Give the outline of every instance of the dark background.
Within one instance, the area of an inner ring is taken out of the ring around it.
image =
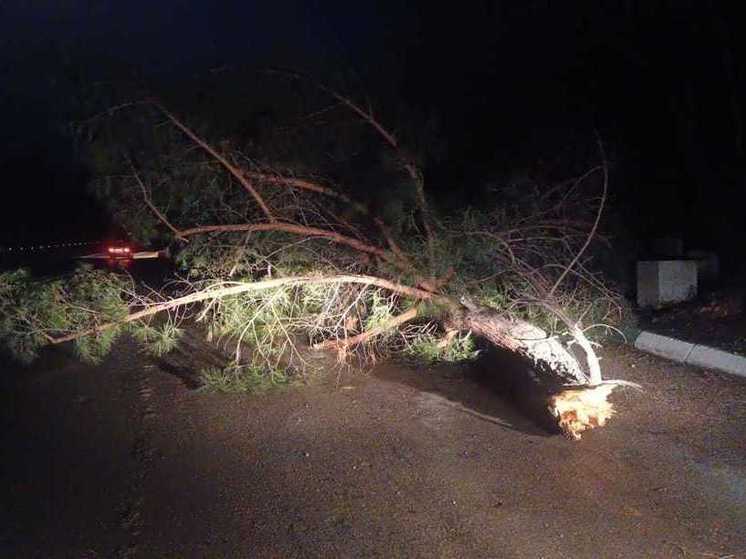
[[[135,79],[156,89],[202,80],[229,82],[241,70],[271,66],[291,67],[326,81],[343,72],[354,95],[364,91],[374,101],[401,97],[411,108],[436,117],[446,146],[445,157],[427,162],[426,176],[430,189],[468,204],[484,178],[529,175],[546,181],[564,178],[579,166],[596,164],[595,133],[603,138],[609,153],[614,224],[642,246],[654,236],[681,236],[689,248],[715,248],[726,262],[736,266],[746,231],[743,215],[744,162],[744,48],[738,37],[742,21],[728,2],[580,2],[496,1],[437,3],[289,1],[253,2],[68,0],[55,2],[13,0],[0,3],[0,112],[2,143],[0,154],[0,244],[92,239],[111,229],[108,218],[85,192],[87,173],[70,134],[70,123],[88,116],[80,93],[102,85]]]

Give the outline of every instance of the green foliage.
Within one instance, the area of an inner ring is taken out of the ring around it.
[[[470,333],[458,333],[450,339],[442,339],[437,337],[431,332],[425,332],[418,336],[405,347],[404,354],[410,358],[427,363],[444,362],[456,362],[467,361],[475,359],[479,352],[476,347],[473,337]]]
[[[0,339],[7,350],[23,363],[33,360],[41,347],[49,342],[49,337],[63,336],[68,333],[88,330],[105,323],[121,320],[127,313],[127,304],[120,298],[126,283],[120,276],[83,266],[65,280],[36,280],[26,269],[0,274]],[[121,329],[112,328],[76,340],[75,350],[83,360],[95,362],[101,359],[108,351]]]
[[[413,179],[403,167],[403,159],[417,162],[422,169],[441,154],[445,145],[437,140],[438,123],[429,115],[414,113],[392,103],[388,114],[400,115],[396,132],[403,151],[393,150],[342,103],[330,106],[327,94],[296,81],[297,91],[289,92],[286,85],[252,84],[251,93],[241,92],[228,107],[213,99],[209,116],[195,111],[183,121],[227,158],[247,171],[266,174],[254,184],[281,222],[338,233],[385,251],[390,245],[371,217],[381,217],[396,242],[409,256],[407,265],[396,266],[379,254],[372,257],[318,235],[305,236],[276,231],[203,233],[179,244],[149,205],[153,204],[176,228],[271,221],[223,167],[172,125],[162,125],[164,116],[152,106],[141,105],[85,127],[88,161],[95,177],[90,187],[131,235],[144,243],[174,243],[177,264],[191,292],[280,277],[334,274],[370,274],[409,286],[426,285],[423,280],[444,279],[444,295],[532,322],[555,335],[567,330],[560,314],[585,327],[601,323],[621,324],[629,314],[619,295],[594,272],[593,250],[574,261],[595,215],[598,190],[586,190],[582,181],[565,188],[514,179],[490,183],[478,210],[454,206],[442,213],[433,205],[427,218],[436,234],[426,240]],[[290,372],[305,368],[297,344],[345,338],[374,330],[417,303],[419,320],[373,338],[363,351],[383,354],[395,348],[424,361],[469,359],[475,354],[472,336],[460,335],[441,343],[430,326],[450,310],[365,285],[308,284],[253,291],[209,301],[195,311],[214,342],[230,341],[250,351],[248,364],[204,371],[206,385],[219,390],[251,391],[282,382]],[[95,333],[76,340],[77,354],[89,361],[100,361],[121,333],[128,332],[158,356],[171,350],[180,338],[177,318],[96,329],[100,325],[123,320],[129,310],[161,300],[138,294],[136,287],[124,277],[86,268],[63,280],[35,281],[25,271],[0,275],[0,339],[19,358],[30,360],[49,337],[91,331]],[[359,201],[362,206],[265,181],[274,172],[284,176],[309,178]],[[178,115],[191,114],[184,108],[177,103],[169,107]]]
[[[50,339],[63,337],[69,334],[88,333],[73,340],[75,351],[79,358],[87,362],[98,363],[107,355],[116,339],[123,333],[129,333],[142,342],[150,352],[160,355],[171,350],[178,340],[180,330],[171,322],[166,320],[160,328],[143,322],[123,322],[129,311],[129,302],[135,295],[131,279],[123,275],[96,269],[84,264],[68,277],[51,280],[34,278],[29,271],[23,269],[0,274],[0,342],[11,355],[22,362],[28,363],[36,357],[41,347],[50,343]]]
[[[201,370],[200,375],[204,390],[225,393],[256,393],[263,392],[269,389],[289,385],[290,378],[285,371],[258,366],[239,366],[232,364],[222,368],[211,367]]]
[[[30,272],[24,269],[0,274],[0,341],[8,352],[21,361],[27,363],[31,361],[37,356],[39,349],[47,343],[46,333],[41,324],[52,330],[63,330],[67,324],[67,316],[56,303],[64,297],[63,284],[59,281],[33,282]],[[33,284],[36,289],[30,289]]]
[[[331,338],[339,338],[375,328],[385,323],[403,308],[402,302],[377,289],[366,286],[309,283],[295,286],[286,285],[272,289],[258,290],[236,296],[226,297],[212,303],[204,312],[203,317],[208,326],[208,339],[214,341],[231,340],[243,349],[244,361],[249,354],[252,367],[264,367],[270,371],[280,369],[288,371],[308,370],[308,364],[298,351],[298,346]],[[375,344],[384,344],[389,336],[395,334],[395,330],[373,339]]]
[[[555,285],[585,240],[588,232],[564,224],[572,222],[562,213],[562,220],[555,220],[550,212],[557,202],[542,192],[538,185],[527,193],[510,189],[498,191],[500,203],[490,210],[476,210],[469,208],[441,219],[442,229],[433,245],[436,256],[433,276],[442,277],[451,273],[452,278],[446,287],[447,292],[455,298],[469,301],[475,305],[525,320],[553,334],[567,332],[567,325],[560,319],[560,313],[583,328],[594,326],[588,333],[594,337],[603,337],[617,328],[626,328],[636,320],[633,310],[613,286],[608,284],[600,274],[592,271],[594,260],[588,255]],[[410,239],[407,248],[411,253],[424,256],[427,250],[421,239]],[[559,203],[569,206],[562,211],[574,211],[575,198],[570,197]],[[579,218],[587,214],[587,208],[574,213]]]
[[[390,297],[384,297],[379,291],[374,291],[371,298],[369,307],[365,322],[365,330],[371,330],[381,326],[390,321],[393,316],[393,302]]]
[[[93,364],[100,363],[110,351],[114,342],[118,337],[121,331],[118,327],[80,337],[74,341],[74,346],[76,354],[81,360]]]
[[[143,322],[134,322],[129,324],[129,331],[137,341],[141,343],[149,354],[160,357],[170,352],[176,347],[183,332],[178,326],[171,321],[166,321],[159,327]]]

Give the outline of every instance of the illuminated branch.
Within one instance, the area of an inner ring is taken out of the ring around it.
[[[367,209],[361,204],[355,202],[345,195],[327,187],[308,180],[295,178],[279,177],[264,173],[248,172],[232,164],[216,150],[159,103],[154,102],[155,106],[176,126],[198,145],[213,157],[235,177],[254,198],[272,224],[278,222],[249,179],[253,178],[276,184],[282,183],[292,187],[306,190],[337,198],[350,204],[360,211],[367,213]],[[368,253],[375,254],[383,259],[396,264],[385,251],[337,233],[314,228],[305,228],[288,224],[279,224],[278,230],[300,234],[306,234],[328,238],[334,241]],[[398,266],[412,272],[412,264],[398,246],[381,220],[376,221],[392,251],[399,260]],[[257,225],[242,229],[236,229],[234,225],[227,229],[194,228],[179,232],[176,236],[185,237],[192,234],[214,231],[231,231],[274,230],[270,229],[252,228],[261,226]]]
[[[328,276],[301,276],[280,278],[248,283],[240,283],[233,285],[212,287],[181,297],[153,305],[132,313],[120,320],[106,323],[81,331],[59,336],[45,336],[53,344],[59,344],[102,332],[123,324],[144,319],[159,313],[200,302],[217,299],[249,292],[273,289],[288,286],[343,284],[358,284],[385,289],[417,300],[429,300],[449,305],[456,305],[455,301],[443,296],[433,294],[427,291],[373,276],[341,274]]]
[[[335,348],[343,353],[351,348],[368,341],[372,338],[412,320],[416,318],[418,314],[418,309],[414,307],[405,312],[372,329],[352,337],[339,340],[327,340],[314,345],[314,349],[330,349]]]
[[[255,199],[271,223],[278,223],[263,198],[253,186],[251,179],[277,184],[281,184],[337,198],[351,205],[357,210],[367,214],[367,208],[344,194],[310,180],[291,177],[281,177],[267,173],[252,172],[244,170],[231,163],[214,148],[158,102],[153,101],[154,105],[178,128],[229,171]],[[414,271],[411,261],[399,247],[382,220],[375,218],[375,222],[398,261],[393,260],[390,256],[380,249],[334,232],[313,228],[304,228],[305,230],[291,230],[292,224],[282,224],[278,230],[294,233],[324,237],[364,252],[374,254],[408,272]],[[384,129],[370,113],[365,111],[351,101],[324,86],[320,86],[352,109],[374,127],[398,153],[411,177],[415,182],[419,207],[423,215],[423,222],[428,240],[431,264],[434,258],[434,247],[427,206],[421,175],[415,164],[403,155],[394,136]],[[234,225],[227,229],[217,229],[224,226],[206,226],[181,231],[176,235],[184,237],[193,234],[214,231],[232,231],[273,230],[271,229],[253,229],[249,226],[245,229],[236,229]]]

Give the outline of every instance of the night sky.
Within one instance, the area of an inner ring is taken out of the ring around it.
[[[397,94],[411,106],[438,115],[448,155],[426,167],[426,179],[436,192],[463,192],[463,200],[470,200],[470,186],[487,177],[532,172],[553,180],[576,169],[578,162],[592,166],[596,132],[605,140],[612,165],[611,192],[615,210],[633,236],[642,240],[658,235],[682,235],[689,245],[734,252],[746,238],[743,211],[744,172],[744,53],[737,15],[711,3],[665,2],[461,2],[435,7],[436,3],[291,1],[239,2],[72,0],[55,2],[12,0],[0,3],[0,117],[3,123],[0,165],[3,188],[1,243],[95,236],[108,227],[107,218],[85,194],[86,170],[80,162],[68,133],[70,121],[82,117],[75,93],[98,83],[135,77],[159,84],[195,79],[219,68],[279,66],[294,68],[324,80],[340,68],[357,78],[360,88]]]

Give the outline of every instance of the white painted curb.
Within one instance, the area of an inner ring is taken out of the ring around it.
[[[634,342],[636,348],[668,359],[705,368],[718,370],[746,378],[746,357],[741,356],[706,346],[687,342],[645,331],[642,331]]]

